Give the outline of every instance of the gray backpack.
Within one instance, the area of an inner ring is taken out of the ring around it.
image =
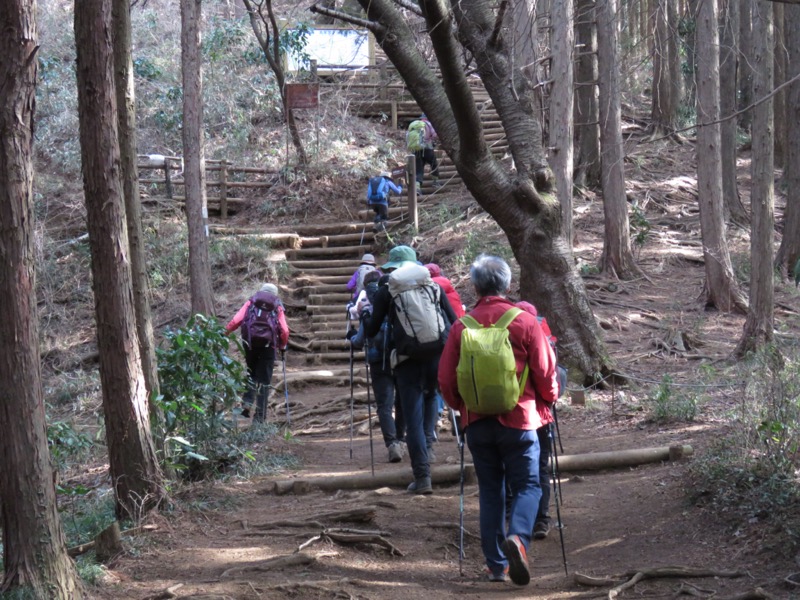
[[[441,308],[441,287],[432,280],[427,268],[412,263],[402,266],[389,275],[388,288],[392,298],[393,328],[393,336],[397,355],[418,359],[435,358],[443,350],[449,328],[449,324]]]

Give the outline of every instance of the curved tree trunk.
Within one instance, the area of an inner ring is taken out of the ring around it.
[[[66,600],[80,599],[82,595],[74,565],[68,555],[59,516],[46,431],[46,421],[40,369],[38,319],[36,307],[32,146],[37,62],[36,4],[34,0],[13,0],[0,3],[0,129],[0,282],[0,378],[3,383],[0,395],[0,491],[4,576],[0,584],[0,593],[17,590],[23,592],[18,596]]]
[[[142,361],[142,367],[149,399],[158,394],[159,387],[150,302],[150,292],[146,267],[145,249],[142,234],[141,206],[138,180],[136,118],[134,83],[131,49],[130,0],[113,0],[112,15],[114,26],[114,67],[118,116],[121,167],[128,239],[130,246],[131,268],[137,331]],[[158,415],[157,404],[150,402],[151,415]]]
[[[521,290],[524,297],[536,303],[542,313],[553,320],[552,326],[562,345],[562,357],[587,376],[610,373],[611,364],[600,337],[582,281],[576,271],[570,248],[561,230],[561,208],[552,191],[552,175],[547,166],[541,141],[541,129],[529,82],[511,60],[501,25],[491,4],[485,0],[465,0],[451,5],[452,13],[441,1],[422,2],[421,7],[440,70],[440,76],[429,68],[415,43],[414,33],[392,0],[359,0],[367,13],[368,21],[362,21],[372,32],[437,130],[440,140],[470,192],[503,229],[521,269]],[[464,48],[474,57],[481,78],[503,123],[516,171],[493,158],[484,139],[480,117],[460,58]],[[338,11],[335,16],[341,20],[353,22],[353,18]]]
[[[699,4],[699,12],[696,16],[698,58],[697,62],[698,112],[698,122],[711,124],[698,128],[696,149],[699,204],[706,279],[705,285],[706,305],[715,307],[724,312],[738,311],[743,312],[745,307],[744,299],[739,293],[731,264],[723,217],[721,145],[721,136],[719,120],[720,81],[719,76],[719,46],[717,10],[717,0],[702,0]]]
[[[738,125],[736,117],[730,118],[736,111],[739,15],[739,0],[722,0],[722,9],[720,47],[720,115],[724,120],[721,124],[721,148],[724,221],[731,220],[742,225],[748,222],[749,218],[739,196],[737,180],[737,133]]]
[[[776,266],[784,277],[789,274],[800,259],[800,82],[796,81],[789,86],[787,94],[787,117],[786,121],[787,141],[787,149],[784,176],[787,191],[786,208],[784,215],[783,235],[776,259]],[[787,79],[800,75],[800,5],[786,5],[785,10],[785,23],[786,43],[789,54],[787,73]]]
[[[639,271],[635,264],[631,246],[624,172],[624,150],[621,128],[621,106],[618,64],[617,7],[616,0],[597,0],[596,5],[598,44],[599,84],[602,181],[605,232],[603,253],[600,263],[601,270],[611,276],[626,279],[635,276]]]
[[[736,349],[736,356],[743,356],[760,348],[772,341],[774,329],[773,241],[774,237],[774,167],[773,110],[772,101],[762,103],[754,109],[752,132],[752,180],[751,203],[752,222],[751,241],[750,303],[742,337]],[[767,0],[753,0],[753,94],[758,98],[766,96],[773,88],[774,49],[773,42],[772,4]]]
[[[597,33],[595,17],[594,2],[589,0],[577,0],[576,30],[579,53],[577,64],[577,106],[575,127],[579,138],[579,146],[575,176],[576,184],[595,189],[600,188],[601,176],[599,114],[597,83],[599,77],[597,65]]]
[[[77,56],[77,81],[82,167],[91,257],[104,414],[111,476],[116,494],[118,518],[130,518],[138,516],[159,502],[163,494],[162,481],[150,433],[149,413],[136,329],[125,212],[120,176],[120,159],[111,39],[111,0],[83,0],[75,5],[75,32]]]

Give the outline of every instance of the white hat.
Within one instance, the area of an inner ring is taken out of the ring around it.
[[[271,283],[266,283],[264,284],[263,284],[260,291],[262,292],[266,292],[271,293],[275,295],[278,295],[278,289],[276,285]]]
[[[380,177],[391,178],[392,176],[390,172],[388,171],[381,171],[379,175]]]
[[[376,263],[375,259],[373,254],[367,253],[362,256],[360,263],[365,264],[375,265]]]

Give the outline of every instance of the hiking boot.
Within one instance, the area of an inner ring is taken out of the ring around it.
[[[433,490],[432,491],[431,478],[429,477],[424,477],[417,479],[413,482],[407,487],[407,491],[414,494],[421,495],[427,495],[432,494]]]
[[[530,581],[530,574],[525,547],[517,535],[511,535],[502,542],[501,548],[509,562],[509,575],[512,582],[521,586],[527,585]]]
[[[508,566],[502,571],[498,573],[492,572],[490,568],[486,566],[485,574],[489,582],[506,582],[508,579]]]
[[[397,442],[393,442],[388,448],[388,455],[390,463],[396,463],[401,461],[403,457],[403,451],[401,443]]]
[[[427,449],[428,463],[433,463],[437,462],[437,458],[431,446],[428,446]]]
[[[537,540],[541,540],[546,539],[549,533],[550,527],[548,521],[539,521],[535,523],[533,530],[533,539]]]

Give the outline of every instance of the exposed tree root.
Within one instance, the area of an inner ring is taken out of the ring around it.
[[[264,572],[291,566],[303,566],[312,564],[316,562],[316,558],[307,554],[299,553],[279,556],[254,564],[239,566],[228,569],[219,575],[219,579],[225,579],[249,573],[260,572]]]
[[[397,556],[405,556],[402,552],[381,535],[375,535],[374,532],[341,533],[334,529],[324,529],[321,533],[312,537],[298,547],[296,552],[299,552],[317,542],[324,541],[329,541],[340,544],[373,544],[386,549],[390,555]]]
[[[170,600],[177,597],[176,591],[180,588],[184,586],[184,583],[180,583],[175,585],[171,586],[160,592],[146,596],[141,600]]]
[[[345,511],[335,511],[315,514],[301,520],[281,520],[260,524],[252,524],[251,528],[262,530],[268,530],[286,527],[317,527],[320,529],[326,529],[322,521],[337,522],[363,523],[372,522],[376,516],[377,512],[375,506],[369,506]]]

